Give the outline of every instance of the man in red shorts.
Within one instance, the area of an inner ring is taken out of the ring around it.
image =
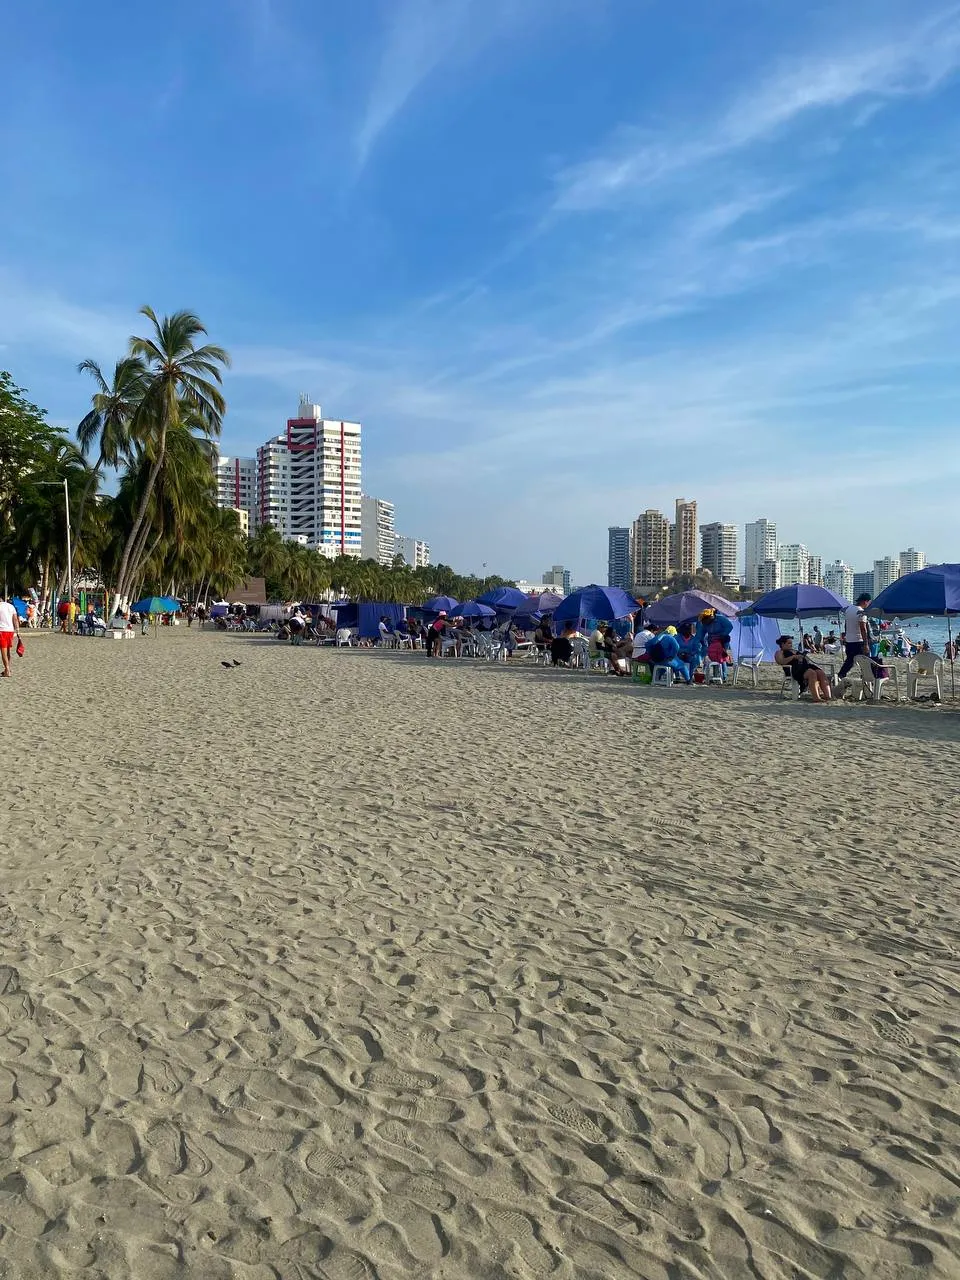
[[[19,617],[13,604],[4,597],[0,602],[0,662],[2,662],[2,677],[9,677],[11,673],[10,668],[10,658],[15,636],[18,640],[20,635]]]

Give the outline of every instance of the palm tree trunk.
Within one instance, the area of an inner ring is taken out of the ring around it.
[[[116,593],[118,606],[125,607],[128,602],[126,597],[134,571],[131,563],[134,546],[146,519],[146,513],[152,494],[165,459],[168,418],[165,412],[158,445],[157,457],[151,467],[146,485],[143,493],[131,528],[126,540],[117,577]]]

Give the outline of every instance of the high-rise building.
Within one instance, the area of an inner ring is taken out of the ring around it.
[[[823,586],[851,602],[854,597],[854,574],[852,568],[843,561],[839,559],[823,567]]]
[[[397,533],[394,539],[394,554],[402,556],[405,563],[413,569],[428,567],[430,563],[430,548],[427,542]]]
[[[756,585],[753,589],[763,593],[776,590],[782,585],[781,578],[781,563],[778,559],[772,558],[765,560],[755,567],[755,575]]]
[[[388,566],[392,563],[395,553],[395,526],[394,504],[386,500],[366,495],[361,495],[361,552],[363,559],[375,559],[379,564]]]
[[[854,601],[863,594],[874,595],[874,574],[872,570],[871,571],[857,572],[853,573],[852,594],[850,598]]]
[[[777,559],[777,525],[765,518],[760,518],[755,521],[747,524],[745,530],[745,585],[750,590],[761,589],[758,580],[759,565]]]
[[[823,570],[822,557],[817,555],[809,554],[807,560],[807,571],[806,582],[811,585],[819,586],[823,586]]]
[[[672,572],[684,574],[696,573],[698,556],[698,538],[697,505],[695,500],[688,501],[678,497],[675,504],[675,530],[671,561]]]
[[[899,559],[889,556],[874,561],[873,570],[873,576],[872,593],[874,597],[899,577],[901,572]]]
[[[571,572],[562,565],[553,565],[550,570],[544,572],[542,579],[543,583],[554,588],[556,592],[560,593],[565,596],[570,594]]]
[[[669,521],[661,512],[649,508],[637,518],[633,525],[631,586],[642,590],[655,588],[663,584],[668,575],[669,543]]]
[[[296,541],[332,558],[339,555],[360,556],[362,543],[361,487],[361,424],[323,418],[321,408],[302,396],[297,417],[287,420],[285,433],[270,439],[258,451],[258,525],[272,524],[286,540]]]
[[[780,586],[788,586],[807,583],[808,579],[808,570],[809,554],[804,544],[783,544],[778,549],[777,557],[780,564]]]
[[[632,584],[631,575],[632,571],[631,532],[630,527],[610,526],[608,530],[608,586],[629,590]]]
[[[700,526],[701,544],[700,564],[722,582],[732,584],[738,581],[738,527],[734,524],[714,522]]]
[[[916,550],[912,547],[907,550],[899,552],[899,572],[900,576],[920,570],[924,568],[926,564],[925,554]]]
[[[247,531],[255,530],[257,523],[257,459],[217,455],[215,465],[217,492],[217,504],[222,508],[232,508],[246,513]]]

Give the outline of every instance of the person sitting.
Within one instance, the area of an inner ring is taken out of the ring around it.
[[[306,626],[306,621],[298,606],[291,615],[288,621],[288,627],[290,634],[290,643],[293,645],[302,645]]]
[[[552,653],[552,647],[554,639],[552,625],[548,619],[543,619],[540,623],[535,633],[534,639],[538,652],[542,653],[546,651]]]
[[[796,653],[792,636],[784,635],[777,639],[778,648],[774,656],[775,663],[788,671],[801,690],[807,690],[815,703],[830,701],[832,696],[829,681],[825,673],[804,655]]]
[[[632,662],[635,667],[642,663],[649,665],[650,661],[647,655],[647,646],[654,638],[654,633],[646,624],[641,624],[634,633],[632,649]]]
[[[598,622],[588,638],[588,654],[591,665],[595,662],[606,657],[605,647],[606,639],[606,623]]]
[[[655,666],[667,666],[688,685],[692,683],[692,677],[689,667],[679,655],[680,651],[677,628],[673,626],[669,626],[656,634],[648,644],[646,649],[648,660]]]
[[[551,635],[550,648],[552,666],[569,666],[573,656],[573,640],[580,638],[575,626],[572,622],[568,622],[563,629],[562,635],[555,637]]]
[[[823,650],[826,654],[831,655],[839,654],[841,650],[841,646],[835,631],[831,629],[823,640]]]
[[[609,664],[609,673],[619,677],[627,675],[629,660],[632,654],[632,637],[619,637],[611,625],[606,629],[603,649]]]
[[[677,636],[679,647],[679,656],[691,672],[699,668],[703,658],[703,646],[701,640],[695,633],[694,625],[691,621],[680,624],[677,630]]]
[[[394,640],[393,633],[387,616],[381,616],[378,624],[379,640],[378,642],[381,647],[392,647]]]

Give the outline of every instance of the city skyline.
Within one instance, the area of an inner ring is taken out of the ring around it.
[[[532,0],[522,5],[386,0],[336,10],[292,0],[227,5],[221,13],[170,0],[159,43],[149,12],[134,6],[119,25],[109,0],[23,6],[6,32],[0,165],[0,362],[58,424],[74,427],[89,406],[77,361],[111,362],[128,337],[130,312],[148,300],[161,312],[188,305],[231,353],[223,452],[247,457],[306,385],[335,419],[347,414],[377,428],[364,473],[368,492],[388,495],[449,564],[531,576],[560,555],[579,581],[603,575],[607,526],[635,518],[636,468],[649,506],[668,508],[679,493],[697,492],[700,521],[746,522],[762,507],[776,512],[783,537],[865,566],[894,530],[936,560],[955,558],[951,533],[960,457],[954,447],[960,276],[954,125],[960,100],[960,11],[945,0],[780,7],[694,0],[682,7]],[[479,497],[499,512],[496,521],[462,519]],[[538,512],[562,513],[565,547]],[[88,69],[106,59],[112,74],[91,88]]]

